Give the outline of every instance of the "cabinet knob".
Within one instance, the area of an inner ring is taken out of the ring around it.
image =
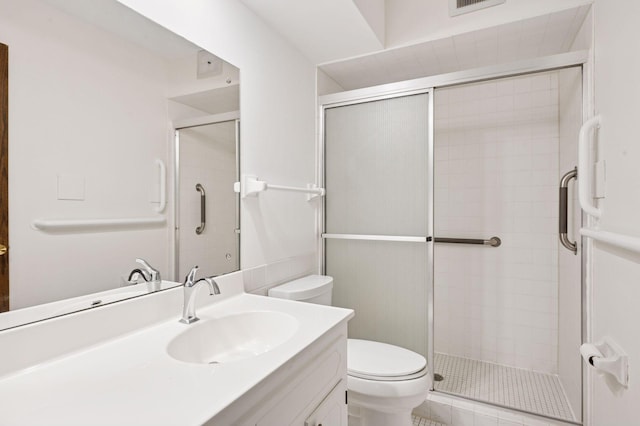
[[[5,255],[7,253],[8,249],[4,244],[0,244],[0,256]]]

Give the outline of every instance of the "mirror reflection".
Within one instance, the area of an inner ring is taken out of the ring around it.
[[[225,273],[239,269],[238,202],[232,187],[238,173],[239,69],[128,9],[115,0],[0,0],[0,43],[8,47],[8,76],[0,72],[9,92],[7,106],[2,106],[2,134],[6,134],[9,148],[0,151],[8,159],[8,176],[0,175],[9,185],[8,199],[2,199],[0,208],[8,211],[9,223],[0,224],[0,238],[8,229],[8,252],[0,258],[0,312],[0,329],[142,295],[171,286],[168,281],[183,281],[182,263],[197,264],[209,274]],[[195,132],[197,164],[180,166],[175,136],[187,139],[186,132]],[[180,190],[181,183],[197,179],[207,193],[202,215],[199,195],[194,182],[188,192]],[[187,236],[182,227],[204,218],[207,224],[202,233]],[[137,259],[143,259],[165,279],[157,284]]]
[[[177,268],[179,277],[185,277],[194,265],[200,265],[199,276],[213,276],[239,270],[239,197],[231,190],[235,182],[239,181],[238,171],[239,119],[228,120],[228,116],[221,115],[210,118],[206,124],[181,128],[176,131],[177,173],[177,198],[179,208],[177,214],[178,229],[176,237],[177,242]]]

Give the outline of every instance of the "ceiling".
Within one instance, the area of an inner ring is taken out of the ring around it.
[[[373,54],[343,61],[323,65],[319,68],[345,90],[355,89],[491,65],[568,52],[588,13],[590,5],[586,5],[515,22],[395,49],[389,49]]]
[[[244,4],[310,59],[313,63],[317,64],[341,58],[351,57],[365,53],[382,50],[384,46],[384,35],[375,33],[376,25],[370,24],[365,16],[372,16],[361,11],[353,0],[241,0]],[[384,2],[377,2],[373,0],[366,0],[365,4],[379,4],[384,10]]]
[[[199,51],[199,47],[130,9],[114,0],[42,0],[59,9],[88,23],[106,30],[124,39],[134,43],[168,60],[180,59],[192,56]]]

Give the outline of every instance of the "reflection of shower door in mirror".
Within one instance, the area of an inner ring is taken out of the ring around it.
[[[179,129],[176,133],[177,169],[177,205],[176,262],[177,280],[182,280],[193,266],[199,266],[198,277],[217,275],[239,270],[239,224],[238,197],[233,188],[234,182],[238,181],[238,130],[237,120],[233,120]]]
[[[356,316],[349,322],[349,337],[379,341],[407,348],[426,356],[427,350],[427,321],[430,272],[428,260],[431,246],[426,237],[430,235],[429,192],[429,92],[325,108],[324,144],[325,184],[327,191],[325,203],[325,273],[334,278],[333,305],[355,309]]]

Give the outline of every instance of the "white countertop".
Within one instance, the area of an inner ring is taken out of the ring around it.
[[[351,318],[354,312],[350,310],[251,295],[243,293],[199,309],[197,313],[202,321],[245,311],[279,311],[293,316],[299,321],[299,328],[289,340],[266,353],[254,357],[216,365],[185,363],[174,359],[167,354],[166,347],[173,338],[194,325],[186,325],[178,322],[177,317],[154,325],[6,376],[0,382],[0,424],[17,425],[193,425],[204,423],[266,378],[285,363],[331,329]]]

